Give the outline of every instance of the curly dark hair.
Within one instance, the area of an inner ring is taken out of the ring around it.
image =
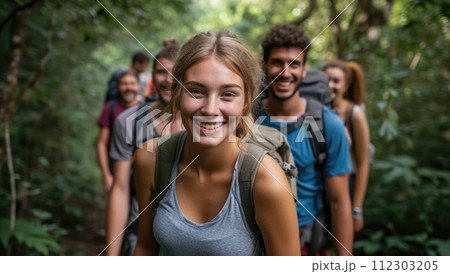
[[[261,43],[263,50],[263,59],[266,64],[272,49],[282,47],[297,47],[302,49],[304,54],[304,63],[306,63],[307,58],[307,54],[310,48],[309,45],[310,41],[303,29],[297,26],[289,24],[285,24],[281,25],[278,25],[272,28],[265,36]]]

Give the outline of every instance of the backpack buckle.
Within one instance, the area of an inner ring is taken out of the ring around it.
[[[283,162],[282,165],[282,169],[286,171],[290,170],[292,167],[292,165],[286,162]]]

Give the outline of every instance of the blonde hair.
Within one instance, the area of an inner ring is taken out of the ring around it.
[[[234,34],[227,30],[220,30],[217,34],[210,32],[203,32],[196,35],[184,44],[180,50],[173,69],[173,75],[175,79],[172,86],[172,95],[168,110],[173,116],[180,107],[181,95],[184,88],[183,86],[185,73],[190,67],[197,63],[207,59],[213,56],[219,59],[231,70],[242,78],[244,85],[244,107],[240,116],[250,116],[251,125],[238,120],[236,131],[236,136],[241,138],[249,134],[253,137],[251,128],[253,125],[253,119],[251,111],[252,101],[261,88],[263,75],[261,67],[256,57]]]
[[[348,99],[353,102],[359,104],[364,102],[365,98],[365,93],[364,74],[362,68],[355,62],[347,62],[340,60],[333,60],[326,63],[322,70],[324,71],[329,68],[337,68],[343,71],[345,76],[345,81],[348,86],[346,93],[344,94],[344,98]]]

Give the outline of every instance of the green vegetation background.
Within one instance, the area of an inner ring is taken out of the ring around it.
[[[152,53],[158,52],[164,38],[174,37],[183,43],[196,32],[226,28],[234,32],[256,52],[261,53],[259,43],[264,33],[274,24],[292,22],[301,25],[313,40],[309,61],[310,67],[319,67],[327,58],[338,57],[359,62],[364,69],[368,95],[366,103],[373,142],[377,149],[364,208],[365,230],[356,236],[355,255],[450,255],[450,145],[449,105],[450,101],[449,65],[450,25],[448,0],[422,0],[321,0],[299,1],[290,0],[198,1],[190,0],[160,1],[152,0],[122,1],[102,0],[102,4]],[[144,48],[96,1],[79,0],[73,1],[37,1],[26,29],[26,44],[18,78],[20,87],[35,74],[46,49],[46,37],[53,13],[55,20],[50,58],[38,83],[25,94],[18,110],[10,121],[11,143],[17,193],[17,220],[14,231],[9,231],[11,195],[4,136],[5,123],[1,120],[0,233],[0,255],[96,255],[103,249],[105,196],[95,156],[96,122],[102,108],[107,80],[117,67],[130,64],[130,53]],[[0,87],[4,85],[11,53],[10,46],[11,20],[0,29]],[[15,8],[25,5],[27,1],[0,1],[0,19],[2,23]],[[329,28],[329,21],[350,5]],[[2,92],[1,103],[6,101]]]

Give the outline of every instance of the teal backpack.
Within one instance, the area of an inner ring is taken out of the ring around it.
[[[286,138],[281,132],[275,129],[261,125],[258,128],[262,135],[257,137],[263,138],[263,141],[250,140],[250,141],[243,143],[245,150],[239,159],[238,165],[239,175],[238,173],[240,193],[242,205],[247,223],[252,232],[257,238],[262,239],[262,234],[255,220],[255,213],[253,197],[252,193],[254,181],[258,168],[264,156],[268,154],[276,160],[284,171],[290,185],[293,196],[297,199],[297,189],[296,185],[297,169]],[[172,169],[177,155],[182,145],[181,141],[185,140],[184,136],[188,133],[184,131],[172,133],[168,139],[164,138],[164,142],[159,143],[156,156],[155,183],[155,192],[157,204],[159,204],[167,192]]]

